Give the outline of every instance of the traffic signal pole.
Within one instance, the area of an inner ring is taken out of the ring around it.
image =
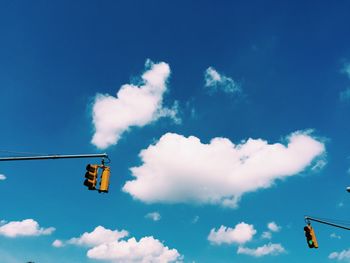
[[[350,228],[348,227],[347,227],[337,224],[329,222],[319,219],[307,216],[305,216],[305,221],[309,224],[310,221],[312,221],[328,225],[339,228],[347,230],[350,230]]]
[[[60,159],[79,158],[95,158],[99,157],[106,158],[108,159],[108,155],[105,153],[101,154],[90,154],[70,155],[53,155],[33,156],[28,156],[8,157],[0,157],[0,161],[16,161],[31,160],[35,160],[54,159]]]
[[[15,161],[34,160],[57,159],[66,159],[89,158],[102,158],[101,165],[95,164],[88,164],[86,168],[87,171],[85,175],[86,180],[84,181],[84,185],[88,187],[89,190],[94,190],[98,190],[99,193],[103,192],[104,193],[108,193],[109,189],[110,167],[105,165],[105,159],[107,159],[109,163],[110,161],[107,154],[103,153],[104,154],[88,154],[66,155],[52,155],[30,156],[26,156],[4,157],[0,157],[0,161]],[[100,188],[96,189],[96,186],[98,178],[98,169],[101,167],[102,171],[100,183]]]

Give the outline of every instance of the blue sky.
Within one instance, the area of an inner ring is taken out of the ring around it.
[[[350,56],[349,1],[337,1],[336,5],[323,1],[185,1],[62,1],[55,3],[44,1],[0,1],[0,121],[1,155],[109,153],[112,174],[109,194],[88,191],[83,185],[86,163],[100,163],[97,159],[2,162],[0,168],[0,260],[7,263],[33,262],[198,262],[350,262],[349,239],[347,231],[313,223],[319,242],[319,250],[308,249],[303,232],[305,215],[348,221],[349,195],[344,189],[350,184],[350,143],[348,139],[350,106]]]

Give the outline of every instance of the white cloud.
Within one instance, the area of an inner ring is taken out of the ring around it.
[[[341,236],[336,234],[337,233],[332,233],[330,236],[331,238],[336,239],[341,239]]]
[[[268,255],[272,255],[275,256],[286,252],[285,248],[280,244],[274,244],[270,243],[266,245],[264,245],[262,246],[255,249],[254,249],[243,247],[242,246],[238,248],[237,253],[238,254],[243,254],[252,256],[256,257],[260,257]]]
[[[241,91],[241,89],[240,85],[231,78],[230,78],[218,73],[213,67],[209,67],[205,72],[204,79],[205,77],[205,87],[211,88],[212,91],[221,90],[225,92],[226,93],[236,93]]]
[[[300,173],[325,152],[324,144],[311,136],[309,131],[304,133],[299,131],[288,136],[288,142],[286,146],[280,143],[270,144],[266,141],[261,139],[250,139],[237,145],[233,144],[228,138],[213,138],[209,144],[204,144],[195,136],[186,137],[172,133],[168,133],[162,136],[158,142],[141,151],[139,155],[143,163],[141,166],[130,168],[134,179],[125,183],[123,190],[135,198],[148,203],[160,202],[165,203],[203,203],[218,204],[228,207],[236,207],[241,197],[245,193],[255,191],[262,188],[269,188],[278,179],[282,179]]]
[[[6,178],[6,176],[2,174],[0,174],[0,181],[3,180],[7,179]]]
[[[149,60],[146,63],[146,70],[142,77],[142,82],[139,86],[131,84],[124,84],[117,93],[116,97],[108,95],[98,94],[95,99],[93,107],[93,123],[95,127],[95,133],[91,142],[99,148],[103,149],[116,144],[121,137],[123,133],[133,126],[142,127],[157,120],[158,118],[168,116],[178,123],[181,121],[176,115],[178,108],[176,101],[172,109],[163,108],[163,96],[167,89],[167,81],[170,74],[169,64],[162,62],[154,64]]]
[[[128,235],[128,232],[124,230],[120,231],[116,230],[112,231],[101,226],[97,226],[91,233],[86,232],[78,238],[72,238],[65,243],[89,247],[87,253],[87,257],[98,260],[107,260],[111,262],[122,263],[146,263],[150,262],[159,263],[178,262],[182,262],[183,256],[179,254],[176,249],[170,249],[161,242],[151,236],[147,236],[142,238],[138,241],[133,237],[126,240],[121,240]],[[58,244],[60,245],[65,244],[59,240]]]
[[[159,212],[153,212],[146,214],[145,218],[146,217],[148,219],[150,219],[154,221],[159,221],[161,218],[161,214],[160,216]]]
[[[139,242],[135,238],[131,238],[126,241],[117,241],[100,245],[93,248],[88,251],[87,255],[89,258],[101,260],[111,260],[112,262],[125,263],[145,263],[150,262],[155,263],[182,262],[182,257],[176,249],[170,249],[162,244],[159,240],[155,239],[151,236],[147,237],[142,237]]]
[[[329,259],[335,259],[341,261],[341,260],[350,261],[350,249],[346,250],[344,250],[340,252],[333,252],[329,255]]]
[[[68,244],[72,244],[77,245],[86,246],[90,247],[100,245],[106,243],[115,241],[125,237],[129,235],[129,233],[125,230],[117,231],[119,230],[111,230],[107,229],[102,226],[98,226],[91,232],[86,232],[82,234],[79,238],[73,238],[67,241]]]
[[[267,224],[268,229],[273,232],[279,232],[281,229],[280,225],[279,227],[275,222],[271,222]]]
[[[60,240],[56,239],[52,244],[52,246],[57,247],[55,248],[59,248],[65,246],[64,242],[63,242]]]
[[[224,243],[229,244],[235,243],[239,244],[243,244],[251,240],[256,233],[256,230],[255,230],[253,225],[250,225],[243,222],[242,222],[238,224],[233,228],[222,226],[217,230],[213,228],[210,232],[208,238],[208,239],[212,244],[219,245]]]
[[[22,236],[32,236],[49,235],[56,229],[52,227],[46,228],[41,228],[38,223],[35,220],[31,219],[24,219],[26,220],[19,221],[15,221],[9,222],[0,226],[0,235],[13,238],[15,237]]]
[[[268,231],[266,231],[262,233],[261,238],[266,239],[272,239],[272,233]]]

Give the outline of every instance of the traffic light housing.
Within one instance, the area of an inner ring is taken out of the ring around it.
[[[96,190],[96,186],[98,173],[98,165],[87,164],[86,169],[87,171],[85,175],[86,180],[84,181],[84,185],[87,186],[89,190]]]
[[[304,227],[305,236],[307,241],[309,248],[318,248],[318,245],[316,237],[314,230],[310,224],[308,224],[308,225]]]
[[[101,176],[100,183],[99,193],[104,192],[104,193],[108,193],[109,185],[110,171],[110,167],[107,166],[103,166],[102,168],[102,172]]]

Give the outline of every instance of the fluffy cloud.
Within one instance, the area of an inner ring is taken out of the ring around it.
[[[208,239],[212,244],[219,245],[224,243],[229,244],[235,243],[239,244],[243,244],[251,240],[256,233],[256,230],[255,230],[253,225],[250,225],[243,222],[242,222],[238,224],[233,228],[222,226],[217,230],[213,228],[210,232],[208,238]]]
[[[47,228],[43,228],[39,227],[39,223],[32,219],[26,219],[22,221],[15,221],[9,222],[0,226],[0,235],[13,238],[15,237],[22,236],[32,236],[49,235],[56,229],[52,227]]]
[[[278,226],[275,222],[271,222],[267,224],[268,229],[273,232],[279,232],[281,228],[282,227]]]
[[[329,255],[329,259],[333,259],[341,261],[341,260],[350,261],[350,249],[346,250],[344,250],[340,252],[333,252]]]
[[[230,78],[218,73],[213,67],[209,67],[205,72],[204,79],[205,77],[205,87],[207,87],[211,89],[211,91],[215,91],[220,90],[224,91],[226,93],[236,93],[241,91],[241,89],[239,85],[231,78]]]
[[[175,116],[179,106],[175,103],[173,108],[169,109],[162,106],[163,102],[163,96],[167,89],[167,81],[170,74],[169,64],[162,62],[155,64],[148,60],[146,63],[146,70],[142,77],[142,82],[139,86],[131,84],[126,84],[121,87],[116,96],[97,94],[93,107],[93,123],[95,127],[95,133],[92,139],[93,144],[102,149],[106,148],[117,143],[123,133],[133,126],[142,127],[156,120],[161,117],[167,116],[179,123],[179,119]]]
[[[150,219],[154,221],[159,221],[161,218],[161,214],[160,216],[159,212],[150,212],[152,213],[148,213],[145,217],[148,219]]]
[[[64,242],[63,242],[60,240],[56,239],[52,244],[52,246],[57,247],[55,248],[59,248],[65,246]]]
[[[6,178],[6,176],[2,174],[0,174],[0,181],[3,180],[7,179]]]
[[[115,241],[125,237],[129,235],[128,231],[122,230],[121,231],[115,230],[111,230],[107,229],[102,226],[97,226],[93,231],[89,233],[87,232],[83,233],[80,237],[76,238],[73,238],[67,241],[68,244],[71,244],[84,246],[91,247]]]
[[[325,152],[324,144],[311,136],[309,132],[294,132],[287,138],[289,144],[285,145],[279,143],[271,144],[261,139],[250,139],[237,145],[233,144],[228,138],[213,138],[209,144],[204,144],[195,136],[186,137],[172,133],[168,133],[162,136],[159,141],[140,152],[139,156],[143,162],[142,166],[130,168],[134,179],[125,183],[123,190],[135,198],[148,203],[160,202],[165,203],[203,203],[218,204],[229,207],[236,207],[241,196],[245,193],[254,191],[258,189],[270,187],[277,179],[282,179],[300,173],[317,158]]]
[[[252,256],[256,257],[260,257],[268,255],[274,255],[274,256],[287,252],[281,244],[274,244],[270,243],[266,245],[264,245],[255,249],[248,248],[244,247],[239,247],[237,251],[237,254],[243,254]]]
[[[99,246],[93,248],[88,251],[87,255],[89,258],[101,260],[110,260],[114,262],[123,263],[141,263],[152,262],[157,263],[178,262],[182,262],[182,257],[176,249],[170,249],[162,244],[159,240],[155,239],[151,236],[142,238],[138,242],[135,238],[131,238],[126,241],[119,241],[108,243],[103,244]]]
[[[122,263],[145,263],[150,262],[159,263],[178,262],[182,262],[183,255],[182,257],[176,249],[170,249],[161,242],[151,236],[147,236],[142,238],[138,241],[133,237],[126,240],[121,240],[130,234],[126,231],[110,230],[98,225],[92,232],[85,232],[78,238],[72,238],[65,242],[58,240],[54,241],[53,246],[57,247],[61,247],[67,244],[71,244],[81,246],[85,246],[89,248],[87,252],[87,257],[98,260],[107,260],[111,262]]]

